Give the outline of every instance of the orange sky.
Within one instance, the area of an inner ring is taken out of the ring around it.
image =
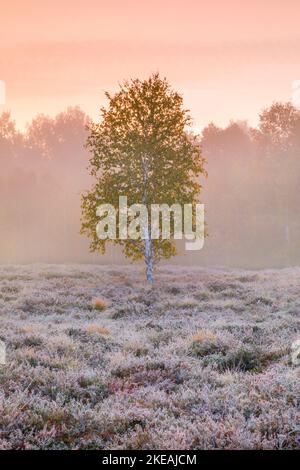
[[[68,106],[78,104],[95,119],[98,115],[98,108],[104,103],[103,90],[113,91],[121,79],[138,76],[142,78],[155,71],[160,71],[184,96],[186,105],[190,108],[195,121],[195,128],[201,128],[212,120],[223,126],[231,119],[248,119],[254,125],[258,112],[273,101],[290,99],[292,82],[300,77],[300,0],[294,0],[74,0],[0,0],[0,80],[6,81],[7,93],[7,106],[0,106],[0,110],[10,109],[20,128],[38,112],[54,114]]]

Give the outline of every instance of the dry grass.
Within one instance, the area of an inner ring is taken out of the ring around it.
[[[93,309],[101,311],[105,310],[108,306],[108,304],[106,300],[99,298],[93,298],[91,304]]]
[[[37,330],[38,329],[36,325],[26,325],[20,328],[20,333],[31,334],[35,333]]]
[[[197,342],[212,341],[212,342],[216,340],[216,336],[213,332],[204,330],[201,330],[192,336],[191,341],[193,342]]]
[[[105,327],[95,324],[91,324],[87,326],[87,332],[90,333],[97,333],[103,335],[109,335],[110,333],[109,329]]]
[[[291,449],[300,448],[300,368],[291,362],[293,342],[300,339],[300,268],[254,272],[234,270],[163,267],[158,270],[155,285],[150,289],[145,285],[144,276],[138,266],[115,268],[93,266],[40,266],[0,267],[0,292],[7,292],[0,299],[1,330],[0,339],[6,343],[7,364],[0,367],[0,449]],[[101,320],[92,300],[100,300]]]

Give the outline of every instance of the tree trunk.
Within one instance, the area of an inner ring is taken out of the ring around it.
[[[145,238],[144,253],[144,257],[146,265],[146,273],[147,281],[152,284],[154,282],[153,273],[153,267],[152,246],[152,241],[150,236],[149,235],[149,228],[148,223],[145,228]]]
[[[147,219],[144,228],[144,257],[146,265],[146,273],[147,281],[152,284],[154,280],[153,275],[153,265],[152,246],[151,233],[149,221],[149,213],[147,213]],[[142,159],[143,177],[144,186],[143,191],[142,203],[146,206],[148,212],[148,201],[147,188],[149,176],[149,160],[147,155],[143,155]]]

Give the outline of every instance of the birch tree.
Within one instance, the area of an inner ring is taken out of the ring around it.
[[[90,124],[87,145],[91,153],[89,169],[94,181],[93,187],[82,196],[82,227],[81,232],[89,237],[91,251],[99,251],[104,254],[107,243],[114,243],[122,247],[124,255],[134,260],[145,260],[147,280],[153,283],[153,270],[156,263],[163,258],[167,259],[176,254],[176,245],[174,239],[152,239],[150,218],[147,214],[147,222],[144,226],[144,235],[136,239],[123,239],[118,233],[115,239],[99,239],[95,229],[98,221],[97,208],[100,204],[110,204],[116,208],[118,213],[119,196],[126,196],[129,204],[142,204],[146,206],[149,214],[151,204],[194,204],[198,199],[201,187],[197,178],[200,174],[205,174],[204,161],[197,138],[188,132],[191,121],[188,111],[184,109],[182,95],[172,90],[166,79],[162,79],[157,73],[144,80],[135,79],[121,84],[118,92],[113,95],[107,92],[108,106],[101,109],[101,122]],[[119,217],[117,217],[117,233],[119,230]]]

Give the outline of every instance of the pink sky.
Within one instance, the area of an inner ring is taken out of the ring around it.
[[[248,119],[254,125],[261,109],[276,100],[290,100],[292,91],[292,82],[300,77],[300,0],[112,0],[108,1],[96,0],[0,0],[0,80],[6,81],[7,93],[7,106],[0,106],[0,111],[10,109],[19,127],[24,127],[26,122],[39,112],[55,114],[69,105],[78,105],[96,120],[100,106],[105,103],[104,90],[114,91],[119,81],[132,77],[145,77],[152,72],[158,71],[169,79],[172,85],[183,93],[186,106],[190,108],[196,128],[203,128],[210,120],[224,126],[230,119]]]

